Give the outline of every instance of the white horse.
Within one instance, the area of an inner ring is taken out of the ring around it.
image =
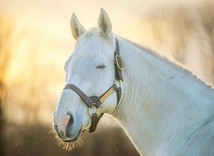
[[[73,35],[77,42],[72,55],[65,64],[66,78],[67,85],[63,91],[56,111],[54,115],[54,126],[59,138],[69,146],[74,147],[83,133],[87,131],[93,132],[96,128],[96,124],[103,113],[111,114],[121,125],[141,155],[150,156],[214,156],[214,90],[186,69],[174,62],[169,60],[150,50],[139,46],[112,33],[112,27],[107,13],[101,8],[98,24],[99,28],[86,31],[73,14],[71,21],[71,28]]]

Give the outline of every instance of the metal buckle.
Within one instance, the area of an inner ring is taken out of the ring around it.
[[[114,83],[114,85],[115,83],[117,87],[119,88],[123,87],[122,86],[123,81],[121,80],[116,80],[115,78]]]
[[[123,70],[124,70],[121,57],[118,55],[116,55],[115,58],[116,64],[118,68],[118,69]]]
[[[92,115],[96,113],[97,114],[98,109],[94,106],[96,105],[92,106],[91,109],[89,106],[88,111],[90,116],[92,117]]]

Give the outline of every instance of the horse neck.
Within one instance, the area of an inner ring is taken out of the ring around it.
[[[168,149],[171,145],[176,144],[189,135],[196,129],[198,125],[209,117],[214,110],[214,92],[211,88],[189,72],[174,63],[170,62],[166,59],[162,58],[156,54],[141,48],[123,39],[119,39],[122,58],[125,66],[123,88],[123,97],[120,105],[113,114],[118,120],[140,152],[146,155],[153,155],[157,154],[157,151],[165,149],[169,151],[175,149]],[[189,133],[185,130],[189,125]],[[173,139],[171,139],[173,135],[177,136]],[[178,135],[177,131],[179,131],[180,135]],[[166,151],[162,152],[166,155]],[[205,108],[204,105],[208,105]]]

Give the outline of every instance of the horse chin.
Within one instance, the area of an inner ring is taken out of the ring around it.
[[[74,142],[78,140],[81,134],[82,130],[82,128],[80,128],[80,129],[75,137],[66,139],[62,139],[63,142]]]
[[[80,147],[83,143],[84,145],[84,141],[83,141],[86,137],[89,132],[89,130],[85,129],[87,130],[82,130],[82,128],[80,128],[80,129],[75,137],[66,139],[61,139],[57,136],[55,134],[55,137],[59,146],[68,151],[70,151],[77,147]]]

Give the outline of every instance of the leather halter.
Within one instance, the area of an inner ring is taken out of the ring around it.
[[[104,93],[99,97],[97,96],[90,96],[92,97],[87,96],[84,92],[79,89],[79,88],[72,84],[67,84],[64,89],[64,90],[67,89],[73,90],[75,93],[79,95],[79,96],[83,101],[89,109],[89,114],[91,117],[91,124],[89,130],[90,133],[94,132],[96,129],[98,123],[103,114],[102,113],[99,117],[97,114],[98,109],[101,105],[110,95],[116,91],[117,95],[117,106],[121,98],[122,93],[121,84],[123,80],[122,72],[123,68],[122,61],[120,55],[119,44],[117,38],[116,40],[116,46],[114,54],[114,58],[115,76],[115,81],[113,85]],[[119,87],[117,86],[117,82],[119,82]]]

